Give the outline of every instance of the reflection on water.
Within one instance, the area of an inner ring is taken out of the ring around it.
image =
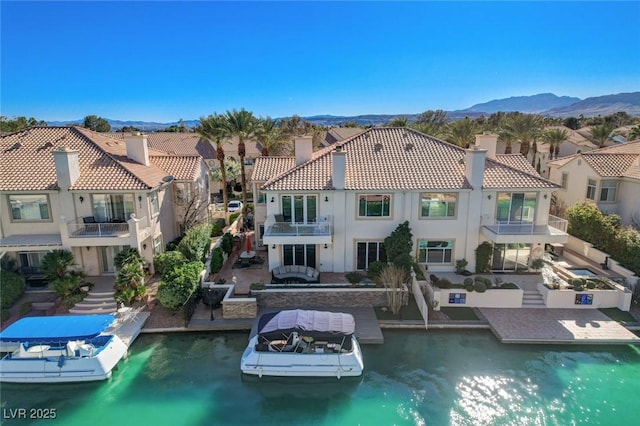
[[[216,334],[210,333],[140,336],[132,348],[130,356],[107,382],[52,385],[2,385],[2,408],[57,408],[58,419],[41,424],[81,425],[92,419],[99,424],[178,425],[243,424],[375,425],[404,424],[412,425],[441,424],[469,425],[520,424],[634,424],[636,419],[635,411],[627,399],[640,393],[640,355],[636,348],[625,346],[601,347],[501,345],[489,332],[394,332],[385,332],[385,345],[364,345],[365,373],[361,378],[284,378],[244,376],[239,371],[240,358],[248,340],[245,333]],[[2,418],[3,424],[37,423]]]

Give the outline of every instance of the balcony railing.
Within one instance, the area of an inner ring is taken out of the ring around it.
[[[548,225],[537,225],[533,222],[510,223],[497,221],[492,224],[484,224],[485,227],[497,235],[538,235],[559,234],[566,233],[568,221],[549,214]]]
[[[548,225],[558,230],[566,233],[568,228],[568,221],[566,220],[553,215],[549,215],[548,221]]]
[[[76,238],[112,237],[123,236],[129,234],[129,224],[126,222],[85,223],[82,221],[74,221],[67,224],[69,237]]]
[[[328,220],[314,223],[302,223],[280,222],[267,221],[265,224],[265,236],[328,236],[332,235],[332,226]]]

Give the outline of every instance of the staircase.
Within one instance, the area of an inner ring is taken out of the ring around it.
[[[522,308],[546,308],[542,295],[536,290],[524,290]]]
[[[69,309],[69,313],[76,314],[104,314],[115,313],[117,310],[117,304],[114,298],[115,291],[90,291],[86,297],[80,302],[76,304],[73,308]]]

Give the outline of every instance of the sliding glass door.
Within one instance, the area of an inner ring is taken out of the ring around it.
[[[317,219],[317,195],[284,195],[281,197],[282,203],[282,215],[285,222],[304,224],[315,223]]]

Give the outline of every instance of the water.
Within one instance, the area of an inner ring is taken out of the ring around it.
[[[134,343],[129,357],[107,382],[52,385],[2,384],[2,424],[125,425],[354,425],[506,425],[637,424],[636,398],[640,393],[640,348],[629,346],[554,346],[502,345],[487,331],[431,332],[385,331],[385,345],[363,345],[366,372],[360,379],[243,378],[239,371],[240,356],[247,342],[247,333],[217,334],[143,335]],[[56,409],[56,420],[12,420],[10,409]]]

